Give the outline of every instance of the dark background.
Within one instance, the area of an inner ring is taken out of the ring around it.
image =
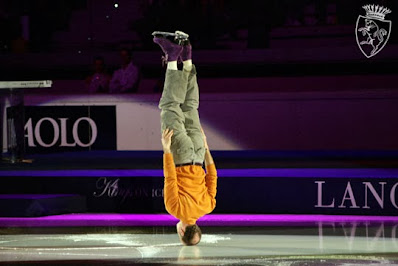
[[[355,55],[356,50],[349,56],[340,52],[338,48],[356,46],[354,31],[358,15],[364,15],[363,4],[378,4],[391,8],[392,12],[385,18],[397,22],[398,1],[388,0],[363,1],[321,0],[268,0],[229,1],[221,0],[136,0],[132,1],[88,0],[60,0],[56,1],[44,0],[0,0],[0,55],[3,63],[0,69],[0,79],[6,80],[17,79],[55,79],[82,80],[90,73],[93,57],[100,55],[105,57],[109,73],[119,66],[117,51],[123,46],[133,51],[134,60],[140,67],[143,78],[155,78],[159,76],[160,54],[159,48],[153,44],[151,33],[155,30],[170,31],[181,30],[189,33],[194,50],[211,51],[226,59],[238,56],[245,51],[266,50],[290,53],[292,49],[302,49],[304,53],[311,53],[312,49],[324,48],[326,53],[340,55],[339,60],[321,60],[318,52],[303,60],[297,60],[292,54],[290,62],[279,57],[268,57],[259,62],[244,57],[233,64],[221,60],[217,60],[209,54],[196,56],[203,77],[267,76],[306,75],[345,75],[355,73],[366,75],[368,73],[396,73],[397,59],[386,54],[366,61],[362,54]],[[397,43],[398,35],[393,26],[389,42],[385,50],[390,49]],[[28,20],[28,26],[20,21],[22,17]]]

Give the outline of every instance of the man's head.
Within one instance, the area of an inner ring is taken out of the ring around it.
[[[105,65],[104,58],[100,56],[96,56],[98,57],[94,58],[94,69],[95,73],[100,73],[104,72],[105,68]]]
[[[198,225],[194,224],[195,225],[188,225],[184,224],[180,221],[177,225],[177,232],[180,238],[181,242],[185,245],[189,246],[196,245],[200,242],[202,233],[201,234],[201,230]]]
[[[128,65],[131,61],[132,54],[130,50],[125,48],[122,48],[120,51],[121,60],[123,65]]]

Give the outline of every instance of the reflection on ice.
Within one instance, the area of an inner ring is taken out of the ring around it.
[[[352,258],[382,261],[392,263],[391,259],[398,259],[398,241],[396,237],[397,226],[389,226],[382,224],[375,226],[357,223],[343,223],[321,224],[316,228],[301,227],[287,228],[246,228],[246,232],[233,232],[226,234],[203,234],[201,243],[197,246],[190,247],[182,246],[175,233],[150,234],[146,233],[76,234],[56,234],[4,235],[0,236],[0,256],[2,261],[55,260],[110,260],[123,259],[146,261],[152,260],[188,264],[199,262],[208,264],[221,259],[225,264],[241,262],[256,263],[260,260],[280,258],[282,260],[290,260],[294,258],[320,259],[325,258]],[[253,258],[249,260],[241,258]]]
[[[219,242],[220,241],[226,241],[232,239],[229,237],[227,237],[219,235],[213,235],[205,234],[203,235],[202,236],[201,243],[204,244],[215,244]]]

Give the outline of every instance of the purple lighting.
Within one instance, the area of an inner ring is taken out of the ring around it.
[[[28,218],[0,218],[0,227],[76,227],[109,226],[173,226],[179,221],[169,214],[66,214],[64,215],[58,215],[42,217]],[[231,214],[213,214],[205,216],[198,220],[198,225],[205,226],[314,226],[323,223],[340,223],[344,222],[351,223],[357,222],[368,223],[398,223],[398,217],[392,216],[353,216],[319,215],[275,215]]]
[[[0,194],[0,199],[45,199],[62,197],[75,196],[72,194],[53,194],[49,195],[37,194]]]
[[[218,169],[217,172],[219,177],[240,177],[244,176],[249,177],[328,177],[359,178],[363,177],[382,178],[398,178],[398,169],[394,168],[369,168],[355,169],[311,168],[290,168],[286,169],[274,168],[258,168],[256,169]],[[163,177],[163,170],[132,169],[126,170],[113,170],[45,170],[25,171],[21,170],[9,171],[0,171],[0,177],[18,176],[43,177],[73,177],[80,176],[101,177],[105,176],[110,177]]]

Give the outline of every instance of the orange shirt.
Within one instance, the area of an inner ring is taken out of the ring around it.
[[[207,165],[206,168],[207,175],[201,166],[197,165],[190,165],[178,167],[176,169],[173,157],[171,153],[168,153],[163,155],[164,175],[165,179],[164,186],[164,199],[166,210],[172,215],[186,224],[195,224],[197,219],[213,211],[215,207],[216,203],[217,172],[216,171],[215,164]]]

